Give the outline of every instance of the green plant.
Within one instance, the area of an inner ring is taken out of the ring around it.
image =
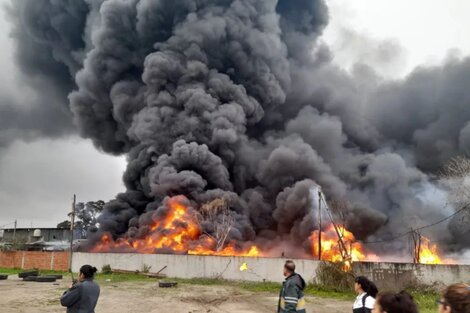
[[[111,266],[108,263],[106,266],[105,264],[102,268],[101,273],[104,274],[111,274],[112,272]]]
[[[152,268],[152,266],[144,263],[142,266],[142,272],[145,273],[149,273],[151,268]]]
[[[316,272],[315,284],[333,291],[339,291],[343,292],[352,291],[354,284],[354,275],[350,269],[346,268],[345,263],[340,263],[322,262],[317,269]]]
[[[436,300],[440,298],[440,293],[437,291],[435,286],[420,286],[418,287],[408,288],[407,290],[413,297],[419,308],[419,313],[427,313],[436,312],[437,305],[436,304]]]

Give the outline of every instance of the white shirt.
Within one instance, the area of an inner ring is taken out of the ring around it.
[[[366,293],[361,293],[363,294],[358,295],[353,305],[353,309],[363,308],[363,302],[362,300],[365,295],[366,297]],[[375,303],[375,299],[371,296],[367,296],[367,297],[365,300],[365,308],[372,309],[373,309]]]

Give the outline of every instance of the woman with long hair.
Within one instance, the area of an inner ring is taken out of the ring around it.
[[[355,291],[358,295],[353,305],[353,313],[371,313],[373,308],[374,308],[375,298],[377,296],[378,290],[375,284],[367,278],[363,276],[359,276],[355,278],[355,282],[354,287]]]

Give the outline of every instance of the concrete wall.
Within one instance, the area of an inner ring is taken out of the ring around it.
[[[353,270],[356,276],[363,275],[372,279],[381,290],[399,290],[411,286],[424,285],[433,286],[439,289],[447,285],[454,283],[470,283],[470,265],[428,265],[418,264],[396,263],[377,263],[359,262],[353,264]]]
[[[151,266],[151,272],[155,272],[166,266],[168,267],[162,272],[169,277],[188,278],[218,278],[234,280],[282,282],[282,269],[285,259],[279,258],[220,257],[208,256],[177,255],[138,254],[86,253],[73,253],[73,269],[76,273],[82,264],[90,264],[101,270],[102,266],[109,264],[112,268],[132,271],[142,270],[144,264]],[[470,283],[470,266],[462,265],[420,265],[401,263],[377,263],[359,262],[353,264],[353,270],[356,276],[363,275],[368,277],[375,281],[381,290],[400,290],[410,286],[423,285],[433,286],[438,289],[450,284],[458,282]],[[298,272],[303,275],[306,280],[311,281],[315,276],[316,270],[320,262],[312,260],[295,260]],[[239,268],[245,261],[251,270],[240,272]]]
[[[186,278],[217,278],[233,280],[256,281],[266,281],[279,282],[283,281],[282,271],[284,263],[286,259],[276,258],[225,257],[184,255],[142,254],[128,254],[122,253],[118,254],[106,253],[73,253],[73,271],[77,273],[81,265],[85,264],[89,264],[94,266],[101,270],[102,266],[109,264],[113,269],[132,270],[142,270],[144,264],[151,266],[151,272],[156,272],[165,266],[168,267],[162,272],[169,277]],[[309,260],[296,260],[297,272],[303,275],[306,280],[313,280],[319,261]],[[245,261],[250,269],[247,271],[240,271],[240,267]]]

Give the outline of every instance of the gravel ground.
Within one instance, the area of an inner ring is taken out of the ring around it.
[[[175,288],[159,288],[155,281],[139,281],[114,283],[115,282],[100,282],[102,292],[95,313],[154,312],[189,313],[227,312],[252,313],[271,313],[276,312],[277,300],[277,295],[269,293],[255,293],[236,287],[219,285],[213,286],[205,286],[181,284]],[[0,281],[0,311],[11,313],[44,313],[65,312],[65,308],[61,307],[58,299],[70,284],[70,279],[66,278],[55,283],[47,283],[25,282],[11,275],[8,280]],[[351,311],[351,303],[345,301],[307,297],[307,313],[338,313]]]

